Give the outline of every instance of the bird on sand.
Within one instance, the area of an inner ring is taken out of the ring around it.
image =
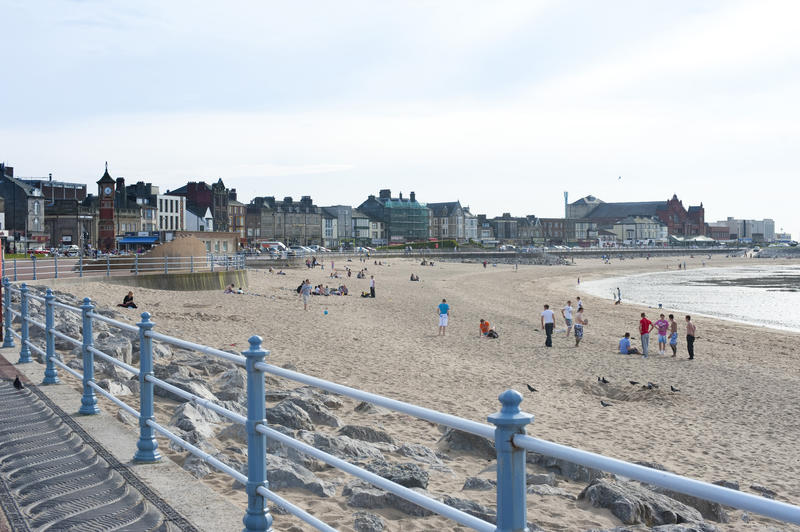
[[[648,381],[647,386],[648,389],[657,389],[659,386],[656,384]]]
[[[629,380],[629,383],[632,385],[636,385],[640,383],[637,381]]]
[[[14,387],[18,390],[20,390],[24,388],[24,386],[20,380],[18,375],[16,377],[13,383]]]
[[[602,400],[601,401],[601,405],[604,407],[609,407],[614,405],[611,403],[606,402]]]
[[[598,377],[598,382],[599,382],[603,384],[607,384],[611,381],[608,381],[604,376],[602,377]]]
[[[680,392],[680,390],[671,385],[670,388],[672,392]]]
[[[529,384],[526,384],[527,387],[529,391],[533,392],[537,392],[539,390],[537,390]]]

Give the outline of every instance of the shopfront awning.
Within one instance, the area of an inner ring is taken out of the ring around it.
[[[121,244],[153,244],[158,241],[158,236],[132,236],[130,237],[125,237],[118,241]]]

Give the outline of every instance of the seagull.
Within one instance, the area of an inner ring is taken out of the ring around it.
[[[621,180],[621,176],[620,177],[619,175],[618,180]]]
[[[614,406],[613,405],[612,403],[608,403],[602,400],[601,400],[600,404],[604,407]]]
[[[527,387],[529,391],[533,392],[537,392],[539,390],[537,390],[529,384],[526,384]]]
[[[632,385],[635,385],[640,384],[638,383],[640,382],[631,380],[628,382]]]
[[[609,381],[604,377],[598,377],[598,382],[602,383],[603,384],[607,384],[611,381]]]
[[[680,390],[671,385],[670,388],[672,392],[680,392]]]
[[[24,386],[20,380],[18,375],[16,377],[13,383],[14,387],[18,390],[20,390],[24,388]]]

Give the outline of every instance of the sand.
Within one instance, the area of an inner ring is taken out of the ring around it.
[[[329,279],[329,260],[325,270],[289,269],[284,277],[253,269],[245,296],[211,292],[169,292],[135,288],[139,311],[120,309],[133,323],[144,309],[152,314],[157,331],[219,348],[245,350],[251,334],[263,336],[271,364],[293,364],[301,372],[482,422],[500,407],[496,396],[509,387],[524,393],[523,409],[536,416],[527,433],[545,439],[626,460],[657,462],[674,472],[707,481],[738,481],[747,492],[751,483],[766,486],[778,493],[778,500],[800,504],[798,441],[800,437],[800,371],[795,348],[800,335],[698,316],[695,361],[686,360],[683,320],[679,319],[679,357],[657,356],[657,336],[651,336],[651,358],[616,355],[617,340],[627,330],[635,336],[640,311],[656,314],[656,310],[592,297],[580,291],[575,281],[665,269],[677,259],[627,260],[604,265],[599,259],[583,259],[570,266],[488,266],[477,263],[437,262],[435,266],[420,266],[417,259],[383,259],[384,266],[367,265],[376,280],[376,299],[359,298],[369,279]],[[621,525],[610,512],[561,497],[528,495],[528,519],[548,530],[581,530]],[[399,442],[412,442],[434,447],[441,433],[431,424],[394,413],[375,415],[353,413],[354,400],[337,413],[345,423],[376,425],[388,431]],[[539,317],[544,302],[557,309],[581,294],[589,321],[581,347],[556,333],[553,348],[545,348]],[[447,464],[453,474],[431,472],[430,490],[493,505],[494,492],[460,491],[466,476],[493,477],[486,461],[456,454]],[[341,497],[322,499],[301,490],[282,491],[282,495],[341,530],[352,530],[352,510]],[[455,523],[440,518],[414,519],[395,511],[375,510],[386,519],[389,530],[460,530]],[[100,282],[58,286],[112,308],[128,290]],[[312,297],[306,313],[294,288],[307,276],[313,284],[347,284],[352,294],[346,297]],[[744,523],[741,511],[731,511],[732,523],[718,525],[723,530],[760,530],[776,522],[752,516]],[[246,497],[222,474],[212,474],[204,480],[243,505]],[[437,336],[437,305],[444,297],[452,307],[446,337]],[[493,341],[478,337],[478,319],[489,319],[501,337]],[[660,389],[648,393],[628,384],[628,380],[660,383]],[[278,514],[275,530],[286,530],[299,521]],[[714,259],[714,266],[754,263],[748,259]],[[318,476],[344,483],[352,478],[330,470]],[[577,496],[585,483],[561,482],[560,487]],[[166,422],[173,407],[161,404],[158,418]],[[358,260],[348,263],[337,260],[337,267],[360,268]],[[700,259],[686,259],[689,268],[700,267]],[[596,377],[605,376],[612,383],[602,387]],[[412,271],[420,275],[421,282],[409,282]],[[603,409],[599,400],[611,401],[615,406]],[[528,393],[525,382],[540,390]],[[670,384],[682,390],[671,394]]]

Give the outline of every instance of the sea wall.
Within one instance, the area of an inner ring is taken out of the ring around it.
[[[114,275],[109,277],[91,276],[75,278],[47,279],[29,282],[31,284],[53,287],[63,287],[87,283],[100,282],[129,287],[139,287],[173,291],[199,291],[224,290],[226,286],[232,284],[237,288],[247,288],[248,284],[247,272],[243,270],[187,273],[125,275],[124,276]]]

